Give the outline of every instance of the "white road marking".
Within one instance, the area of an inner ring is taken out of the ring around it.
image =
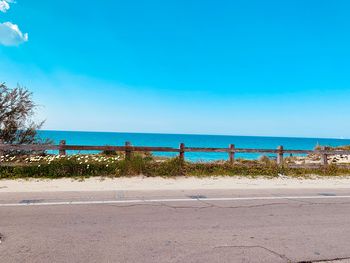
[[[51,202],[36,202],[14,203],[4,203],[0,204],[0,207],[8,207],[31,206],[48,206],[71,205],[82,205],[105,204],[139,204],[156,203],[179,202],[187,202],[210,201],[243,201],[266,200],[282,200],[291,199],[289,200],[298,199],[350,199],[350,195],[344,195],[342,196],[277,196],[255,197],[246,197],[212,198],[192,198],[158,199],[142,199],[120,200],[112,200],[90,201],[73,201]]]

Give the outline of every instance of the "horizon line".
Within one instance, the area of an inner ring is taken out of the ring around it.
[[[350,140],[350,138],[340,137],[311,137],[291,136],[287,136],[265,135],[248,135],[226,134],[222,134],[190,133],[177,133],[169,132],[171,133],[153,132],[141,132],[119,131],[107,131],[85,130],[75,130],[45,129],[40,129],[37,131],[42,131],[63,132],[75,132],[96,133],[121,133],[142,134],[147,134],[168,135],[185,135],[206,136],[217,136],[238,137],[256,137],[277,138],[286,138],[307,139],[327,139],[346,140]]]

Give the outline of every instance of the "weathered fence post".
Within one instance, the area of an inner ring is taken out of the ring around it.
[[[131,142],[127,141],[126,143],[125,141],[125,159],[127,160],[131,160],[132,155],[131,148]]]
[[[184,162],[185,158],[185,144],[183,143],[181,143],[179,149],[179,158],[181,162]]]
[[[279,166],[283,166],[283,146],[278,146],[277,151],[278,149],[277,159],[277,163]]]
[[[185,145],[184,143],[180,143],[179,149],[179,153],[180,169],[180,175],[185,175],[184,165],[185,163]]]
[[[235,151],[234,153],[235,146],[234,144],[230,144],[229,147],[229,160],[230,164],[234,164],[235,156]]]
[[[328,165],[328,161],[327,154],[323,152],[327,149],[325,148],[327,147],[323,146],[321,148],[321,165],[325,167]]]
[[[59,150],[59,155],[64,155],[62,156],[66,155],[66,151],[65,147],[66,143],[66,140],[61,140],[59,144],[60,145]]]

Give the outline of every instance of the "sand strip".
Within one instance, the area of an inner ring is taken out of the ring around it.
[[[342,188],[350,188],[350,177],[335,177],[308,179],[286,178],[272,178],[274,179],[260,178],[252,179],[248,178],[226,177],[212,177],[198,178],[194,177],[162,178],[158,177],[146,178],[142,177],[120,178],[105,178],[95,177],[86,179],[82,181],[70,179],[45,179],[13,180],[0,180],[0,193],[19,192],[46,192],[69,191],[96,191],[135,190],[139,191],[146,190],[178,190],[235,189],[309,189]]]

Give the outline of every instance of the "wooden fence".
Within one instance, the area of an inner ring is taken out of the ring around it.
[[[116,151],[125,152],[125,158],[130,159],[132,155],[132,152],[171,152],[178,153],[180,159],[184,161],[186,152],[204,152],[208,153],[212,152],[223,153],[227,153],[229,162],[233,164],[235,160],[235,153],[251,153],[272,154],[276,154],[277,164],[281,166],[283,165],[284,154],[318,154],[321,158],[321,165],[325,166],[328,164],[327,157],[329,155],[350,155],[350,150],[330,150],[323,146],[320,150],[296,150],[286,149],[282,146],[280,146],[276,149],[266,149],[244,148],[236,148],[234,144],[230,144],[228,148],[214,148],[192,147],[186,147],[184,143],[180,143],[179,148],[165,147],[156,147],[134,146],[129,142],[126,142],[124,146],[106,146],[72,145],[67,145],[65,140],[61,140],[59,145],[43,144],[17,145],[11,144],[4,144],[0,142],[0,155],[1,157],[5,151],[42,151],[55,150],[59,152],[59,155],[66,155],[66,151],[74,150],[75,151]]]

